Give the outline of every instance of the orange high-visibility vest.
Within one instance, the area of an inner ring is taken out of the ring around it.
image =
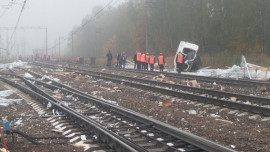
[[[163,60],[163,56],[159,56],[159,65],[163,65],[164,64]]]
[[[146,63],[149,63],[149,55],[146,55]]]
[[[183,55],[180,51],[178,54],[177,63],[183,63]]]
[[[142,54],[141,57],[141,61],[142,63],[146,63],[146,61],[145,54]]]
[[[152,56],[151,54],[150,58],[150,62],[148,63],[153,64],[154,64],[155,56]]]
[[[137,52],[137,61],[139,61],[140,63],[141,59],[141,53],[139,52]]]

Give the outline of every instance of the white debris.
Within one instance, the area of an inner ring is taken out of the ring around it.
[[[26,78],[32,78],[34,77],[30,74],[29,73],[25,73],[24,76]]]
[[[168,146],[174,146],[174,144],[172,143],[167,143]]]
[[[12,90],[3,90],[5,91],[0,91],[0,98],[7,97],[14,93],[14,91]]]
[[[234,149],[235,148],[237,147],[234,145],[230,145],[230,147]]]
[[[81,140],[84,141],[86,140],[86,135],[81,135]]]
[[[198,113],[194,110],[189,110],[189,114],[196,115]]]
[[[23,125],[22,120],[23,119],[20,119],[14,123],[14,125],[21,126]]]
[[[50,102],[48,102],[47,107],[47,109],[51,108],[52,106]]]
[[[19,60],[20,61],[16,61],[12,63],[2,64],[0,64],[0,69],[5,69],[10,68],[11,69],[15,67],[26,67],[27,63],[28,62],[23,62]]]
[[[0,91],[0,106],[6,106],[4,107],[14,104],[18,104],[20,103],[22,99],[7,99],[5,98],[9,96],[14,92],[11,90],[3,90],[5,91]]]
[[[60,79],[56,78],[52,79],[57,82],[61,82]]]
[[[221,116],[214,114],[210,114],[211,117],[215,118],[219,118]]]
[[[249,78],[253,79],[262,80],[269,79],[270,77],[270,69],[268,68],[259,66],[254,64],[248,63],[243,64],[243,62],[240,66],[234,65],[233,66],[228,68],[229,69],[212,69],[206,68],[200,69],[194,73],[195,72],[184,72],[184,74],[198,75],[201,76],[217,77],[224,78],[232,78],[236,79],[243,78]]]

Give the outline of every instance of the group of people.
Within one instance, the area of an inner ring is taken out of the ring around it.
[[[121,53],[118,53],[116,57],[116,63],[117,61],[116,67],[123,68],[125,68],[126,60],[127,62],[127,56],[125,52]]]
[[[148,53],[137,51],[135,54],[133,59],[134,63],[134,69],[144,70],[148,70],[150,66],[150,70],[153,71],[154,69],[154,65],[156,61],[156,57],[153,55],[149,55],[149,53]],[[125,64],[127,60],[127,56],[124,52],[122,53],[118,53],[116,57],[116,67],[125,68]],[[184,59],[184,54],[183,54],[180,52],[179,52],[176,57],[176,61],[175,61],[177,65],[177,72],[180,73],[183,71]],[[159,66],[160,71],[163,72],[165,65],[165,58],[163,54],[161,53],[160,53],[157,59],[157,62]],[[112,54],[110,50],[109,50],[106,56],[107,56],[107,66],[110,67],[112,63]]]
[[[134,69],[148,70],[149,64],[150,66],[150,70],[153,71],[154,69],[154,65],[156,60],[154,55],[149,55],[149,53],[142,53],[138,51],[135,54],[133,59],[134,63]],[[162,53],[161,52],[158,58],[157,62],[160,68],[160,71],[163,71],[165,64],[165,59]]]
[[[121,53],[118,53],[116,57],[116,67],[123,68],[125,68],[125,65],[127,61],[127,56],[125,52]],[[112,54],[110,50],[109,50],[107,54],[106,55],[107,59],[107,63],[106,66],[111,67],[112,61]]]
[[[39,57],[41,61],[48,60],[46,61],[50,61],[50,55],[43,55],[43,53],[40,57],[38,56],[40,55],[36,54],[31,57],[34,58],[35,61],[39,60]]]

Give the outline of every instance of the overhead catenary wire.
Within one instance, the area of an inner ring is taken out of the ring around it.
[[[27,0],[24,0],[24,2],[22,6],[22,9],[21,10],[17,21],[13,31],[9,41],[8,44],[7,48],[9,48],[10,44],[14,34],[15,33],[19,23],[22,13],[26,4]]]
[[[100,17],[106,13],[100,14],[103,12],[104,12],[105,9],[115,5],[119,0],[112,0],[108,3],[102,8],[93,16],[87,21],[81,25],[81,26],[78,30],[74,31],[73,30],[73,35],[79,32],[88,24],[92,21],[94,21],[94,20],[99,18]],[[49,50],[56,47],[56,46],[60,44],[56,44],[51,47],[47,49]],[[62,41],[63,40],[67,40],[69,39],[68,36],[67,37],[63,37]]]

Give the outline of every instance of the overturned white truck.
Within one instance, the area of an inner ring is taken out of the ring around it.
[[[184,55],[184,60],[183,71],[188,72],[192,72],[198,70],[199,68],[202,64],[201,60],[198,54],[199,47],[198,45],[187,42],[181,41],[175,55],[174,62],[174,71],[176,71],[177,70],[176,61],[177,54],[180,52]]]

